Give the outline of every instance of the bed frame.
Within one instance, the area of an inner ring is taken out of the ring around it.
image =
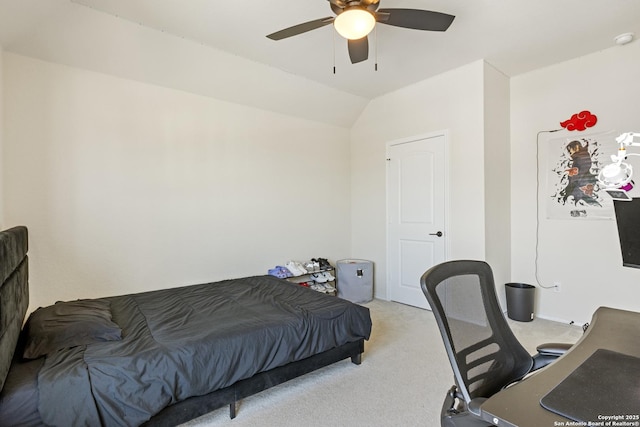
[[[239,401],[244,398],[310,372],[348,358],[356,365],[360,365],[364,346],[364,338],[304,359],[257,374],[252,377],[239,381],[232,385],[205,395],[190,398],[167,407],[150,419],[144,426],[172,426],[189,421],[229,404],[230,417],[235,418]],[[9,370],[18,341],[27,310],[29,298],[28,287],[28,233],[26,227],[20,226],[0,232],[0,386],[1,390]]]
[[[361,356],[364,350],[364,340],[362,339],[327,351],[265,372],[259,373],[250,378],[242,380],[230,386],[203,396],[193,397],[169,406],[150,419],[144,426],[174,426],[196,418],[224,406],[229,405],[230,418],[235,418],[237,411],[237,404],[240,400],[282,383],[318,369],[348,358],[355,364],[359,365],[361,361]]]

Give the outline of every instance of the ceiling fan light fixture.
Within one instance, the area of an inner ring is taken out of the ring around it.
[[[354,7],[345,10],[336,17],[334,21],[334,26],[337,32],[343,37],[350,40],[358,40],[368,35],[373,30],[376,21],[374,15],[365,9],[358,7]]]

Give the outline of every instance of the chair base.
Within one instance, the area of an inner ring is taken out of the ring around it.
[[[457,386],[454,385],[447,393],[444,400],[441,412],[441,427],[493,427],[494,425],[483,420],[477,415],[469,411],[463,400],[457,397]]]

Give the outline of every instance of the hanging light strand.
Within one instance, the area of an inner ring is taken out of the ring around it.
[[[335,76],[336,72],[336,54],[335,47],[336,43],[335,36],[335,31],[332,31],[332,41],[333,59],[333,73]]]
[[[378,71],[378,44],[377,31],[377,27],[378,26],[374,27],[374,31],[375,55],[375,61],[374,70],[377,71]]]

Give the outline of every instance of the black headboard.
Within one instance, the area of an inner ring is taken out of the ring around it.
[[[28,306],[28,260],[27,256],[28,244],[28,236],[27,227],[19,226],[0,232],[0,373],[0,390],[1,390],[9,370]]]

